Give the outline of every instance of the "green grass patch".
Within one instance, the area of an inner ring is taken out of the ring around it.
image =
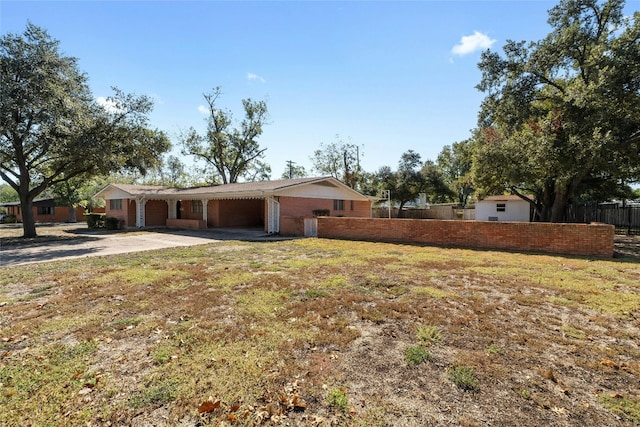
[[[457,292],[447,291],[434,287],[428,286],[417,286],[412,289],[414,294],[428,296],[434,298],[454,298],[458,296]]]
[[[412,366],[416,365],[432,360],[432,356],[424,346],[419,345],[415,346],[411,346],[406,349],[404,358],[406,363]]]
[[[473,367],[462,365],[455,365],[449,369],[448,374],[449,379],[459,388],[466,391],[477,391],[479,388],[479,381],[476,376]]]
[[[86,370],[92,362],[97,346],[97,341],[89,340],[73,345],[56,344],[42,347],[20,361],[5,358],[0,365],[0,382],[2,386],[0,394],[0,425],[14,425],[17,420],[23,418],[31,425],[59,425],[59,414],[72,404],[68,397],[75,395],[83,388],[88,385],[95,388],[96,378]],[[76,412],[65,421],[70,424],[85,424],[93,414],[93,409],[89,406]],[[34,410],[33,404],[37,405],[38,411]]]
[[[329,405],[337,409],[343,413],[347,413],[349,409],[349,401],[347,393],[345,389],[340,387],[336,387],[331,389],[328,394],[327,398]]]
[[[436,344],[442,342],[442,338],[440,329],[436,326],[423,326],[421,325],[417,327],[416,336],[420,342],[424,345],[429,345]]]
[[[640,399],[636,398],[623,397],[616,394],[604,394],[599,397],[599,400],[604,407],[626,418],[635,424],[640,424]]]

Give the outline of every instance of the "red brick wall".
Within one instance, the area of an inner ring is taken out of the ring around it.
[[[290,216],[285,217],[281,216],[280,221],[280,234],[288,236],[300,236],[304,235],[304,218],[298,216],[294,217]]]
[[[121,219],[125,221],[125,226],[129,227],[133,227],[136,225],[135,218],[136,212],[135,201],[126,199],[122,199],[121,205],[123,209],[119,210],[112,210],[110,207],[110,201],[106,200],[105,212],[105,216],[117,218]],[[134,212],[131,215],[131,210]]]
[[[603,224],[575,224],[499,222],[396,219],[369,219],[321,217],[318,221],[318,237],[373,241],[420,243],[445,246],[508,250],[531,252],[608,257],[612,257],[614,249],[614,226]]]
[[[313,217],[313,210],[321,209],[330,211],[329,216],[362,217],[369,218],[371,213],[370,205],[370,201],[353,201],[353,209],[351,209],[351,201],[347,200],[344,201],[344,210],[337,211],[333,209],[334,205],[333,200],[327,199],[288,197],[279,197],[280,207],[280,212],[282,216],[309,218]]]
[[[195,212],[197,213],[192,212],[192,204],[196,201],[192,200],[182,200],[180,203],[180,210],[181,208],[180,217],[181,219],[185,219],[202,220],[203,213],[199,212]]]
[[[369,218],[371,213],[371,206],[369,201],[344,201],[344,210],[333,210],[334,204],[333,199],[304,198],[292,197],[279,197],[280,209],[280,234],[300,236],[304,234],[304,218],[313,218],[313,210],[329,210],[329,216],[337,216],[352,217]]]
[[[68,221],[69,217],[69,206],[59,206],[53,207],[53,214],[38,214],[38,207],[34,206],[32,210],[35,223],[51,222],[55,222],[59,223]],[[22,221],[23,219],[19,206],[9,206],[6,212],[11,215],[15,215],[18,221]],[[81,206],[76,208],[76,221],[86,221],[84,214],[85,210]]]
[[[145,206],[145,227],[162,226],[166,226],[166,220],[168,217],[168,203],[163,200],[148,200]],[[133,205],[135,210],[135,203],[134,205]]]

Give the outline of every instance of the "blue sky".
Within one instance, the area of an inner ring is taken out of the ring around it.
[[[126,92],[150,95],[156,102],[151,125],[167,132],[174,145],[174,154],[179,154],[179,134],[191,127],[204,130],[206,117],[200,110],[204,102],[202,94],[219,85],[224,93],[217,104],[232,111],[236,120],[242,119],[241,99],[266,100],[271,118],[258,142],[266,148],[266,160],[272,167],[272,180],[281,176],[288,159],[311,170],[310,156],[319,145],[340,139],[363,146],[362,167],[372,172],[385,165],[395,168],[402,152],[412,149],[433,161],[444,146],[470,137],[483,95],[474,88],[481,78],[477,66],[482,49],[500,50],[508,39],[534,41],[548,34],[547,12],[557,1],[233,1],[0,1],[0,33],[23,33],[27,20],[48,30],[52,37],[59,40],[64,54],[79,58],[79,68],[87,74],[95,98],[109,96],[114,85]],[[638,10],[640,0],[627,1],[626,11]]]

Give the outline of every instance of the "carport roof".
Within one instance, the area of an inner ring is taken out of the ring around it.
[[[215,199],[260,198],[277,195],[306,186],[314,186],[331,187],[340,189],[342,193],[348,193],[353,200],[369,200],[367,197],[352,189],[333,177],[312,177],[308,178],[285,179],[270,181],[262,181],[227,184],[205,187],[181,188],[145,185],[115,184],[109,184],[94,196],[106,199],[144,197],[148,198],[183,199],[211,198]]]

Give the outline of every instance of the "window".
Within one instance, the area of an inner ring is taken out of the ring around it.
[[[344,200],[334,200],[334,204],[333,209],[335,211],[343,211],[344,209]]]
[[[203,212],[203,205],[201,200],[192,200],[191,203],[191,213],[198,213],[202,214]]]
[[[109,206],[110,210],[122,210],[122,199],[112,199],[108,202],[110,202]]]
[[[37,208],[37,214],[40,215],[53,215],[54,209],[53,207],[49,206],[41,206]]]
[[[350,202],[350,210],[353,211],[354,209],[354,202],[352,199]]]
[[[496,206],[496,211],[499,212],[506,212],[506,203],[497,203]]]

